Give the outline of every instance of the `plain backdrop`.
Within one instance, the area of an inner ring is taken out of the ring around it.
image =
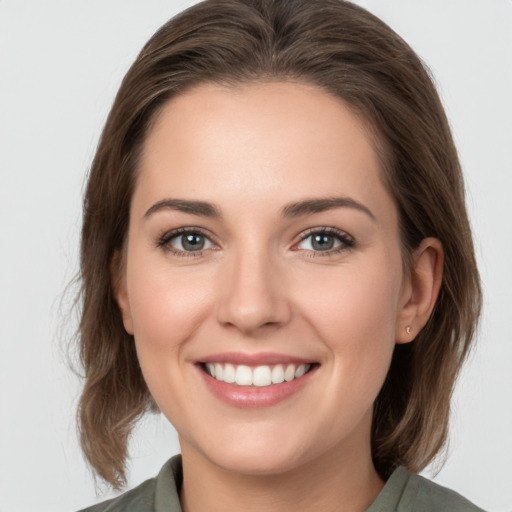
[[[121,78],[148,37],[171,16],[191,3],[179,0],[0,0],[0,512],[55,512],[76,510],[111,495],[103,486],[99,497],[79,450],[75,431],[74,414],[80,383],[69,367],[62,347],[76,326],[76,319],[66,314],[73,296],[64,289],[77,270],[77,251],[83,183],[101,128]],[[485,308],[478,345],[461,378],[455,395],[448,462],[434,480],[463,494],[489,511],[512,511],[512,340],[510,324],[512,307],[512,200],[512,2],[508,0],[361,0],[357,2],[381,17],[409,42],[431,68],[447,110],[466,174],[468,199],[485,294]],[[174,431],[161,416],[153,416],[139,426],[131,444],[130,487],[156,474],[163,462],[179,449]],[[434,477],[434,467],[424,473]]]

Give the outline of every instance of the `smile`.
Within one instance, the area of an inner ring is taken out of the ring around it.
[[[218,381],[239,386],[247,386],[264,387],[289,382],[302,377],[311,369],[312,364],[292,364],[260,365],[255,367],[251,367],[246,365],[239,365],[228,363],[204,363],[202,366],[204,371],[209,375]]]
[[[226,352],[208,355],[195,363],[196,367],[207,389],[217,398],[228,405],[238,408],[256,408],[272,406],[299,394],[314,378],[321,366],[319,362],[306,359],[292,355],[275,353],[262,353],[252,354],[237,352]]]

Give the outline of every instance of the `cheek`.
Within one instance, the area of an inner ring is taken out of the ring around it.
[[[153,398],[161,410],[175,426],[180,425],[184,411],[189,411],[193,398],[188,394],[183,395],[180,390],[187,387],[185,380],[191,376],[186,372],[187,360],[187,348],[208,314],[207,297],[210,295],[204,285],[209,279],[197,272],[192,280],[189,272],[171,272],[167,265],[137,265],[137,271],[130,274],[131,278],[128,282],[134,334],[137,355],[146,383]]]
[[[369,396],[368,401],[373,401],[381,386],[388,370],[395,343],[395,336],[401,281],[401,267],[392,260],[383,258],[372,265],[363,264],[332,270],[324,280],[310,281],[308,293],[296,293],[303,298],[300,307],[304,315],[315,328],[332,356],[333,369],[340,384],[340,392],[344,392],[348,389]]]
[[[324,280],[320,277],[314,280],[308,280],[307,291],[297,291],[296,296],[301,297],[301,308],[306,316],[308,311],[313,323],[317,324],[327,331],[326,338],[335,339],[340,337],[374,344],[373,336],[367,336],[372,332],[390,335],[394,333],[394,328],[398,310],[401,276],[399,271],[384,263],[373,267],[366,265],[360,265],[337,269],[331,269],[326,272]]]
[[[145,358],[153,357],[157,362],[160,355],[178,351],[185,342],[193,336],[195,331],[201,324],[208,310],[207,299],[209,295],[207,287],[208,277],[197,271],[192,279],[190,272],[171,272],[165,264],[154,265],[148,264],[139,266],[136,272],[131,272],[128,288],[135,340],[141,364]]]

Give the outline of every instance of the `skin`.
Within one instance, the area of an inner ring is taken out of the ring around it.
[[[239,510],[293,510],[364,511],[384,486],[371,461],[370,444],[372,405],[385,379],[395,343],[410,342],[428,319],[438,293],[442,269],[442,248],[436,239],[426,239],[412,256],[412,270],[403,271],[396,206],[381,180],[381,170],[371,137],[363,122],[343,102],[316,87],[295,83],[257,83],[233,88],[205,83],[175,98],[164,107],[146,141],[132,202],[124,265],[114,272],[115,291],[127,331],[134,335],[140,364],[151,394],[178,433],[183,455],[184,481],[180,496],[185,512]],[[210,392],[196,363],[204,357],[224,352],[277,352],[319,363],[302,390],[270,407],[242,408],[223,402]],[[283,217],[283,208],[293,202],[332,197],[349,198],[368,210],[348,205]],[[214,203],[220,218],[155,206],[167,198]],[[203,251],[185,254],[181,236],[170,238],[174,229],[199,227],[205,235]],[[338,251],[324,251],[312,246],[311,227],[320,232],[327,227],[339,230],[353,242],[347,246],[338,238],[329,239]]]

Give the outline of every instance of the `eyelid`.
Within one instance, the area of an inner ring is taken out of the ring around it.
[[[323,251],[318,251],[307,249],[294,249],[297,250],[312,253],[313,256],[329,256],[352,248],[355,244],[355,239],[347,232],[337,228],[324,226],[325,227],[318,227],[310,228],[301,234],[299,240],[293,244],[292,249],[297,247],[302,242],[311,236],[317,234],[322,234],[332,236],[338,239],[341,243],[339,247]]]
[[[170,230],[165,232],[157,239],[156,244],[157,247],[162,248],[172,254],[180,256],[200,256],[204,252],[212,250],[217,250],[218,245],[210,232],[202,228],[195,226],[187,226]],[[182,251],[171,246],[170,243],[173,239],[181,235],[185,235],[188,234],[198,234],[207,238],[214,247],[205,249],[200,249],[196,251]]]
[[[215,240],[215,238],[209,231],[197,226],[187,226],[170,230],[163,233],[156,241],[156,246],[164,249],[172,254],[180,256],[200,256],[204,252],[219,249],[219,245]],[[313,256],[329,256],[352,248],[355,244],[354,238],[347,232],[337,228],[325,226],[320,226],[307,229],[301,234],[299,240],[293,244],[292,249],[309,253]],[[186,234],[199,234],[207,238],[214,247],[192,251],[183,251],[170,246],[170,242],[177,237]],[[339,247],[323,251],[307,249],[298,249],[297,246],[309,237],[316,234],[321,234],[333,236],[341,242]]]

